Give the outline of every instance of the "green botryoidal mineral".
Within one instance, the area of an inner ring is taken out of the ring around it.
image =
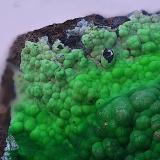
[[[121,25],[117,28],[118,36],[114,30],[104,27],[87,26],[86,32],[83,27],[81,38],[84,48],[78,49],[71,49],[63,44],[58,40],[50,47],[46,38],[41,39],[36,43],[27,41],[21,55],[21,61],[20,68],[22,73],[16,77],[17,89],[22,98],[15,103],[12,111],[13,115],[9,131],[14,136],[19,147],[18,152],[19,157],[24,160],[128,160],[157,160],[160,156],[160,99],[160,69],[160,25],[159,16],[147,16],[140,14],[131,17],[131,20]],[[91,51],[88,55],[86,52],[87,49]]]

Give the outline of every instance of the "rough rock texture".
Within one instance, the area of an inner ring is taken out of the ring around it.
[[[112,28],[116,28],[117,27],[121,24],[129,20],[130,19],[126,16],[122,16],[110,18],[105,18],[99,15],[91,15],[84,17],[71,20],[69,20],[61,24],[55,24],[33,31],[23,34],[17,37],[10,49],[9,53],[8,62],[19,68],[20,62],[20,54],[23,47],[24,47],[25,41],[29,40],[35,42],[37,42],[39,37],[48,36],[48,38],[51,45],[53,43],[55,39],[59,39],[66,45],[72,47],[70,48],[75,47],[76,41],[76,37],[72,37],[68,39],[67,40],[66,30],[74,28],[79,20],[84,19],[88,21],[93,23],[98,26],[108,26]],[[0,158],[3,154],[5,145],[5,140],[7,135],[7,131],[9,126],[10,120],[10,103],[15,97],[14,87],[13,74],[13,70],[11,65],[7,65],[2,80],[1,87],[2,85],[0,96],[0,103],[1,101],[0,108]]]
[[[3,75],[1,84],[0,97],[0,157],[2,156],[4,147],[5,147],[5,140],[7,136],[7,131],[9,126],[10,118],[10,104],[11,100],[15,98],[14,87],[13,77],[13,73],[10,67],[8,66],[7,65]]]
[[[60,39],[64,44],[70,45],[68,46],[73,46],[74,41],[70,40],[72,39],[67,39],[66,30],[74,28],[79,20],[83,18],[76,18],[78,19],[69,20],[61,24],[56,24],[50,25],[46,27],[33,31],[21,35],[17,37],[17,38],[14,42],[11,48],[10,47],[10,52],[8,60],[9,61],[14,64],[17,65],[21,64],[20,63],[20,53],[22,49],[24,46],[25,41],[27,40],[35,42],[37,42],[39,37],[48,36],[49,42],[51,45],[56,39]],[[95,25],[99,26],[103,25],[104,26],[108,26],[112,28],[116,28],[117,27],[121,24],[129,20],[130,19],[126,16],[115,17],[106,19],[103,17],[99,15],[92,15],[84,17],[85,20],[90,21],[90,22],[93,21]]]

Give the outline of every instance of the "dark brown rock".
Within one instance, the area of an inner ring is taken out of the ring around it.
[[[7,133],[10,122],[10,103],[15,97],[14,89],[13,72],[7,65],[6,68],[2,77],[1,87],[0,92],[0,157],[2,156],[4,151],[5,145],[6,145],[5,140],[7,136]]]
[[[48,36],[49,43],[52,44],[53,44],[56,39],[60,39],[63,42],[65,42],[66,38],[66,30],[71,29],[72,29],[76,26],[77,22],[81,20],[83,18],[75,18],[77,19],[69,20],[61,24],[56,24],[50,25],[46,27],[23,34],[17,37],[10,49],[8,61],[9,61],[14,64],[19,66],[20,62],[20,54],[23,47],[24,47],[25,41],[30,41],[37,42],[39,37]],[[90,22],[93,21],[94,24],[98,26],[108,26],[112,28],[115,28],[127,21],[129,20],[127,16],[123,16],[110,18],[107,19],[99,15],[92,15],[84,17],[84,19]]]

